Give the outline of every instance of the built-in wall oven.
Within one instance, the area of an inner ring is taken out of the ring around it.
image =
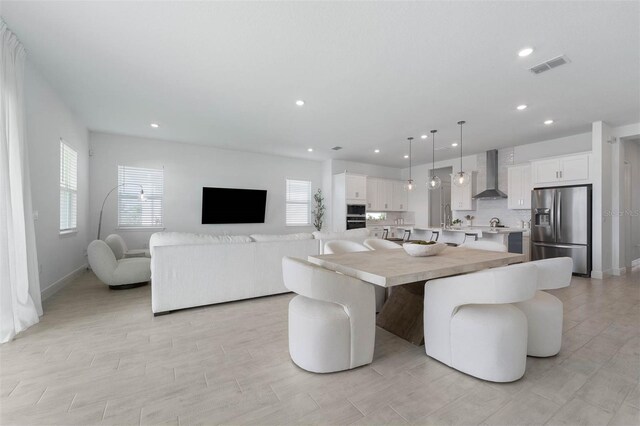
[[[346,226],[347,230],[353,229],[357,229],[366,228],[366,205],[347,205]]]

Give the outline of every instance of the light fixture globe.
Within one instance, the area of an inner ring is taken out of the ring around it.
[[[414,188],[414,183],[413,179],[408,179],[407,183],[404,186],[405,190],[408,191],[412,191]]]
[[[456,173],[453,178],[453,182],[455,186],[460,187],[465,187],[469,185],[471,179],[470,178],[469,174],[463,171]]]
[[[441,187],[441,180],[437,175],[433,175],[429,180],[427,183],[427,186],[429,190],[433,190],[437,189]]]

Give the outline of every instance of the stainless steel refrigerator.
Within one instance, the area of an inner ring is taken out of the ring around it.
[[[573,258],[573,273],[584,276],[590,276],[592,255],[592,221],[591,217],[592,191],[591,185],[555,187],[533,189],[532,194],[531,245],[531,260],[537,260],[565,256]]]

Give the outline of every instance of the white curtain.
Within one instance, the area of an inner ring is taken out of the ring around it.
[[[7,27],[4,21],[0,20],[0,55],[1,59],[0,80],[0,343],[5,343],[13,339],[16,334],[37,323],[42,312],[37,258],[31,200],[27,152],[24,127],[24,109],[23,84],[25,57],[25,50],[15,35]]]

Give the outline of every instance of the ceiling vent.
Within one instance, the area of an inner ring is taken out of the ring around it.
[[[338,150],[344,149],[340,146],[336,146],[332,148],[331,149],[335,151],[340,151]]]
[[[570,62],[566,56],[563,55],[556,57],[530,68],[530,71],[535,74],[539,74],[546,71],[553,69]]]

